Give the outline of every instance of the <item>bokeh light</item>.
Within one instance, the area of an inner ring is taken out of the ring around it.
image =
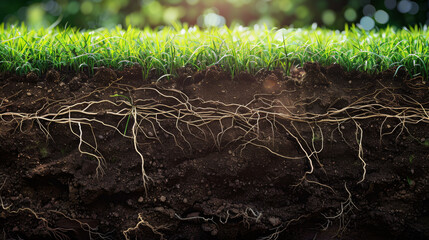
[[[296,15],[298,19],[303,19],[309,16],[310,13],[307,7],[302,5],[296,8]]]
[[[388,10],[392,10],[396,8],[397,2],[396,0],[385,0],[384,2],[385,6]]]
[[[365,16],[362,19],[361,17],[360,24],[361,28],[363,28],[363,29],[368,31],[373,29],[375,26],[375,22],[371,17]]]
[[[140,25],[144,24],[144,19],[140,17],[141,16],[137,13],[130,13],[126,18],[126,24],[131,26],[135,27],[142,26]]]
[[[378,10],[374,15],[374,19],[375,19],[377,23],[382,24],[386,24],[389,20],[389,16],[387,12],[383,10]]]
[[[61,6],[56,2],[53,0],[49,0],[49,1],[44,3],[43,6],[43,10],[47,12],[53,16],[59,16],[61,14],[62,10]]]
[[[180,7],[169,7],[164,10],[163,18],[164,22],[168,23],[172,23],[177,21],[185,14],[185,10]]]
[[[148,17],[146,17],[146,18],[150,24],[155,25],[156,25],[160,24],[163,18],[163,11],[164,11],[162,6],[159,2],[155,1],[153,1],[149,3],[144,5],[142,9],[143,15]]]
[[[80,4],[76,1],[72,1],[67,5],[66,10],[66,12],[71,15],[73,15],[79,12],[80,6]]]
[[[344,12],[344,16],[346,20],[350,22],[354,22],[357,18],[357,14],[355,10],[353,8],[349,8]]]
[[[415,2],[411,2],[411,8],[409,12],[407,13],[414,15],[418,13],[419,11],[419,5]]]
[[[84,15],[88,15],[92,13],[93,9],[93,3],[89,1],[84,1],[81,5],[80,9],[81,11]]]
[[[368,4],[364,6],[363,11],[364,16],[370,16],[370,17],[374,16],[375,12],[376,12],[376,8],[372,5],[370,4]]]
[[[412,5],[410,1],[408,0],[402,0],[398,3],[397,7],[399,12],[403,13],[407,13],[412,9]]]
[[[42,8],[36,6],[32,6],[27,9],[27,17],[28,21],[39,22],[43,22],[44,12]]]
[[[324,24],[329,26],[333,24],[334,23],[336,19],[336,15],[334,11],[331,10],[327,10],[323,12],[322,16],[322,20]]]
[[[215,13],[208,13],[208,14],[204,16],[204,21],[203,25],[206,27],[219,27],[224,26],[226,22],[224,17],[219,15]]]

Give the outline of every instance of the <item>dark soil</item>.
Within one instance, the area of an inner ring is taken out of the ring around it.
[[[92,77],[82,73],[61,73],[51,70],[45,76],[2,74],[0,80],[0,182],[1,186],[0,239],[284,239],[429,239],[429,86],[419,78],[410,79],[406,72],[391,70],[374,75],[358,72],[346,72],[338,65],[322,67],[315,63],[308,63],[301,69],[293,69],[289,77],[279,70],[273,71],[262,70],[254,75],[244,72],[233,78],[215,66],[199,73],[186,68],[179,70],[177,79],[143,79],[139,66],[119,71],[102,68]],[[141,159],[135,148],[144,156],[144,168],[148,177],[146,191],[143,183]],[[134,107],[135,113],[126,124],[130,112]],[[113,96],[118,93],[132,99]],[[137,134],[134,147],[133,132]]]

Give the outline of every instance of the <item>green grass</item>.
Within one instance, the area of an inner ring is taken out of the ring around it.
[[[359,70],[373,73],[393,67],[405,67],[412,76],[420,75],[427,79],[429,64],[429,33],[426,28],[394,29],[389,27],[378,31],[365,32],[353,26],[341,32],[317,28],[295,29],[269,29],[263,28],[258,30],[240,27],[203,30],[196,27],[178,25],[159,30],[147,29],[141,30],[133,28],[124,29],[118,28],[110,30],[103,29],[80,31],[74,28],[60,29],[43,29],[31,30],[24,26],[10,26],[0,25],[0,71],[11,71],[22,75],[32,70],[41,74],[52,68],[78,71],[84,69],[92,71],[94,67],[103,66],[118,68],[137,63],[143,66],[143,74],[145,78],[153,68],[160,74],[175,74],[177,69],[184,66],[189,66],[195,69],[203,69],[212,65],[218,65],[234,74],[244,70],[254,73],[262,68],[282,68],[287,71],[292,63],[297,64],[315,60],[323,65],[337,63],[349,70]]]

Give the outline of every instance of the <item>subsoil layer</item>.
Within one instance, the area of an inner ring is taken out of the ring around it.
[[[234,77],[216,67],[196,72],[188,68],[178,69],[178,77],[172,79],[152,77],[143,80],[139,66],[117,71],[101,67],[91,78],[88,74],[51,71],[40,77],[35,74],[25,76],[3,73],[0,77],[0,239],[307,239],[429,239],[429,86],[420,78],[410,78],[401,68],[371,75],[360,72],[347,72],[337,65],[322,67],[316,63],[306,63],[303,68],[293,69],[288,76],[280,70],[262,70],[254,74],[243,72]]]

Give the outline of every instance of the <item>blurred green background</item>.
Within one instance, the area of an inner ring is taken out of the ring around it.
[[[251,26],[255,24],[265,24],[269,27],[284,27],[288,26],[303,27],[316,23],[320,26],[335,29],[343,29],[346,23],[355,23],[367,30],[391,25],[399,27],[418,24],[420,25],[429,24],[429,1],[392,0],[264,0],[0,0],[0,20],[5,23],[14,23],[25,22],[28,26],[36,28],[54,25],[65,26],[74,26],[83,29],[103,27],[111,28],[118,25],[140,27],[154,27],[168,25],[177,21],[204,27],[240,24],[246,26]]]

